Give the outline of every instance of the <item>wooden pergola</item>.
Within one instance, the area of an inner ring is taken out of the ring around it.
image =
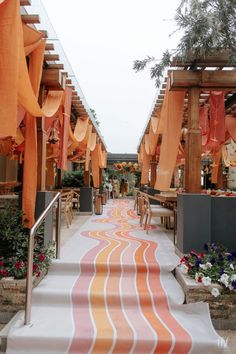
[[[201,58],[194,60],[193,58],[188,61],[179,61],[174,59],[168,72],[170,78],[168,90],[173,91],[185,91],[184,108],[182,128],[187,128],[187,143],[185,149],[185,170],[184,187],[186,192],[197,193],[201,192],[201,157],[202,153],[201,142],[201,133],[199,121],[199,106],[209,104],[210,90],[220,90],[224,92],[225,96],[225,113],[233,115],[236,113],[236,64],[231,64],[228,52],[225,52],[218,55],[210,56],[206,58]],[[162,108],[167,88],[167,76],[160,89],[155,101],[139,144],[139,153],[141,144],[144,140],[145,135],[150,131],[151,117],[157,117]],[[151,185],[154,186],[156,175],[156,168],[158,161],[158,156],[152,156],[151,167]],[[158,145],[161,145],[161,136],[159,136]]]
[[[56,135],[61,135],[57,141],[52,143],[50,151],[47,149],[50,145],[48,134],[46,130],[46,119],[44,115],[37,116],[41,118],[35,120],[36,116],[32,118],[37,123],[37,136],[35,145],[37,150],[37,155],[38,164],[35,173],[37,176],[37,191],[45,191],[48,186],[54,187],[53,172],[58,162],[58,154],[54,148],[57,142],[66,135],[67,137],[65,141],[71,144],[67,146],[58,145],[58,151],[63,149],[64,153],[63,167],[57,167],[59,181],[61,177],[61,170],[66,168],[66,161],[85,163],[85,184],[90,187],[90,171],[92,168],[92,175],[96,173],[96,188],[101,184],[101,173],[106,164],[106,146],[95,119],[86,101],[75,77],[69,77],[68,73],[64,68],[64,64],[60,60],[60,56],[55,50],[54,44],[50,42],[47,30],[37,30],[37,26],[40,22],[40,15],[36,14],[31,14],[27,9],[31,4],[31,0],[20,0],[20,2],[15,4],[19,9],[19,3],[22,11],[16,16],[21,16],[22,29],[29,32],[33,30],[38,42],[30,43],[29,47],[36,48],[38,43],[45,43],[45,48],[42,65],[39,71],[42,70],[40,77],[39,94],[37,100],[40,107],[42,107],[48,98],[50,91],[55,96],[61,97],[61,106],[65,107],[66,92],[69,92],[70,99],[67,104],[67,113],[59,109],[57,113],[57,117],[51,116],[59,121],[57,127],[52,126],[51,130],[57,130]],[[20,125],[17,128],[20,132],[21,143],[24,140],[24,136],[25,124],[22,117]],[[14,135],[6,135],[0,130],[0,134],[5,140],[8,139],[10,143],[14,142]],[[30,50],[28,55],[25,51],[26,59],[30,62]],[[47,184],[48,175],[52,176],[50,184]],[[19,146],[19,151],[24,153],[24,146]],[[64,127],[64,120],[70,123]],[[51,172],[47,171],[50,167]],[[21,113],[24,114],[24,108]],[[49,127],[51,123],[48,121]],[[56,94],[60,92],[63,94]],[[66,132],[64,136],[64,129]]]

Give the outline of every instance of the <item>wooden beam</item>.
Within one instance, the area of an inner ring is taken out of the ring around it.
[[[35,23],[39,24],[40,23],[40,19],[39,15],[34,15],[22,14],[21,17],[23,23],[28,24],[37,24]]]
[[[73,85],[66,85],[69,87],[74,91],[75,90],[75,86]]]
[[[58,54],[45,54],[44,56],[44,60],[47,61],[59,61],[60,59]]]
[[[41,83],[43,86],[44,84],[47,89],[59,90],[63,90],[65,85],[65,79],[63,74],[60,70],[54,69],[44,69],[43,71]]]
[[[20,0],[20,6],[30,6],[31,4],[31,0]]]
[[[170,75],[170,90],[179,90],[188,88],[193,87],[198,87],[210,89],[213,88],[228,90],[232,90],[232,88],[236,89],[236,71],[232,70],[218,71],[195,71],[173,70]]]
[[[42,33],[44,38],[48,38],[48,32],[45,30],[40,30],[38,31]]]
[[[54,44],[52,43],[46,43],[45,50],[49,51],[53,51],[55,48],[54,49]]]
[[[47,69],[53,69],[64,70],[64,64],[48,64]]]

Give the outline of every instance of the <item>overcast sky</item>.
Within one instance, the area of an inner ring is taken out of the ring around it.
[[[159,59],[163,51],[168,48],[176,48],[177,35],[168,38],[174,29],[173,17],[180,0],[69,0],[65,1],[51,0],[41,0],[46,10],[77,77],[90,108],[94,109],[100,122],[100,129],[110,152],[132,153],[136,152],[137,146],[154,99],[156,91],[154,81],[150,80],[149,71],[136,74],[132,69],[133,61],[137,59],[142,59],[147,55],[152,55]]]

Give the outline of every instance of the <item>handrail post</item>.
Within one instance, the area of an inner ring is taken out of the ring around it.
[[[34,236],[35,230],[36,229],[32,228],[29,234],[28,245],[28,256],[27,271],[26,290],[26,294],[25,313],[25,319],[24,323],[25,325],[29,325],[31,320],[31,310],[32,296],[33,276],[33,265],[34,245]]]
[[[58,199],[56,213],[56,259],[58,259],[60,258],[61,240],[61,195]]]
[[[55,203],[57,202],[56,221],[56,257],[59,258],[60,256],[60,234],[61,200],[61,196],[58,192],[53,199],[40,216],[30,230],[28,242],[28,262],[27,267],[26,290],[25,313],[24,325],[31,325],[31,308],[32,300],[33,278],[33,269],[34,247],[34,237],[36,232],[38,228],[42,223]]]

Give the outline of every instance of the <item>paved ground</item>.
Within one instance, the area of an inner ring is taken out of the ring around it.
[[[62,220],[61,231],[62,244],[65,244],[73,235],[78,229],[80,227],[87,221],[90,216],[80,215],[76,212],[75,213],[72,225],[71,224],[69,228],[68,229],[65,223],[65,220]],[[227,342],[228,346],[224,353],[227,354],[235,354],[236,352],[236,331],[228,330],[219,330],[221,331],[217,331],[225,340]],[[166,231],[165,229],[165,232],[172,241],[173,239],[173,232],[171,231]],[[0,331],[4,326],[5,325],[1,324],[0,323]],[[1,351],[0,354],[4,354]],[[209,353],[204,353],[207,354],[211,354]]]

